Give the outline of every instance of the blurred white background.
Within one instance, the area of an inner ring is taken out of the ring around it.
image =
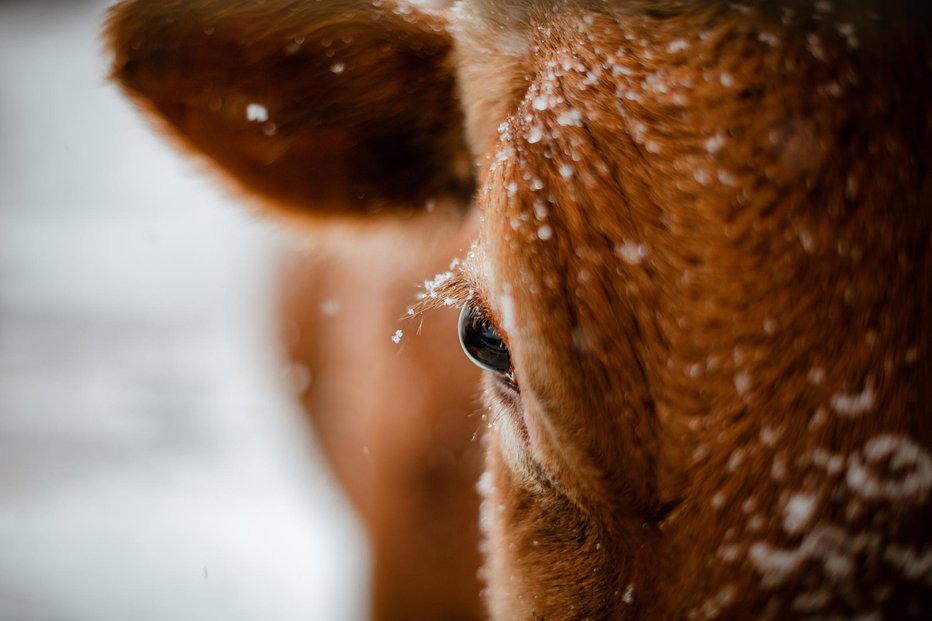
[[[0,620],[354,620],[366,616],[368,568],[360,529],[321,462],[296,404],[289,398],[288,370],[281,361],[274,322],[277,265],[282,233],[219,190],[188,160],[179,157],[105,80],[106,64],[98,36],[108,2],[97,0],[0,1]]]

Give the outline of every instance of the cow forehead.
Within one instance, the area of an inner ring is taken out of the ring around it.
[[[619,305],[646,294],[659,268],[680,289],[698,263],[708,272],[718,270],[721,284],[733,280],[734,262],[710,256],[710,250],[734,246],[728,239],[740,236],[754,211],[786,189],[820,166],[828,151],[822,118],[792,110],[794,96],[767,116],[756,102],[735,105],[738,89],[758,87],[762,78],[736,60],[709,64],[696,58],[713,58],[723,35],[688,22],[677,29],[675,39],[628,17],[624,28],[615,16],[580,11],[537,30],[522,97],[498,126],[480,197],[487,219],[485,238],[491,266],[508,274],[493,275],[497,290],[512,282],[531,294],[574,299],[594,316],[591,326],[605,326]],[[770,176],[761,178],[760,166],[770,166]],[[792,89],[784,89],[773,96],[787,97]],[[782,52],[772,51],[774,66]],[[782,245],[784,231],[774,243]]]
[[[867,116],[882,118],[902,84],[887,84],[875,94],[855,59],[862,43],[861,15],[828,15],[814,3],[759,15],[746,8],[702,2],[672,19],[637,10],[638,3],[609,3],[611,10],[591,11],[584,2],[563,13],[546,13],[543,3],[509,3],[520,27],[474,28],[464,35],[487,40],[491,31],[506,42],[475,62],[464,56],[463,83],[472,134],[491,133],[481,201],[487,220],[485,238],[492,266],[507,273],[495,281],[520,278],[526,291],[551,290],[583,300],[587,290],[610,306],[652,288],[659,269],[668,285],[661,293],[670,299],[702,295],[704,304],[728,306],[738,292],[752,298],[756,279],[794,271],[824,248],[851,244],[849,232],[829,221],[846,213],[853,202],[870,203],[862,151],[896,148],[909,121],[888,130]],[[511,58],[497,69],[517,75],[490,82],[507,90],[485,95],[505,107],[505,111],[472,105],[469,86],[491,57]],[[889,215],[871,223],[881,237],[897,237]],[[756,323],[772,325],[776,317],[759,316]],[[769,300],[771,313],[787,301]],[[856,113],[844,101],[859,97]],[[870,205],[859,211],[869,220]],[[927,125],[922,113],[912,120]]]

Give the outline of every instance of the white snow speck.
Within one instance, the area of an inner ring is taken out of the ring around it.
[[[784,507],[784,512],[783,526],[786,531],[791,534],[795,534],[803,530],[809,523],[815,510],[817,499],[814,494],[800,493],[792,496],[788,501]]]
[[[550,226],[545,224],[539,227],[537,231],[537,235],[539,239],[543,240],[547,240],[551,238],[553,234],[553,230]]]
[[[719,152],[724,145],[725,140],[723,134],[717,131],[714,135],[705,141],[705,148],[708,153],[713,155]]]
[[[547,109],[549,104],[547,96],[541,95],[534,98],[532,102],[532,107],[536,110],[542,111]]]
[[[858,557],[881,543],[881,538],[874,533],[862,532],[855,536],[846,529],[832,524],[819,523],[810,529],[796,547],[779,548],[766,541],[753,543],[748,550],[748,558],[762,578],[761,584],[764,588],[772,589],[800,575],[800,571],[808,565],[820,566],[822,578],[831,584],[854,587],[853,581],[859,566]]]
[[[724,505],[726,499],[723,493],[718,492],[712,496],[710,504],[711,507],[716,510],[720,510]]]
[[[615,250],[616,254],[620,257],[627,263],[631,265],[639,265],[648,254],[648,249],[646,245],[637,243],[630,240],[625,240],[624,242],[616,246]]]
[[[548,212],[548,207],[541,200],[536,200],[533,205],[533,209],[535,217],[538,221],[543,221],[547,218]]]
[[[507,332],[514,334],[516,333],[516,327],[514,303],[510,293],[510,288],[507,284],[501,298],[501,306],[503,326]]]
[[[538,143],[543,137],[543,132],[541,128],[537,125],[533,125],[529,130],[527,136],[527,142],[531,144]]]
[[[812,253],[815,247],[815,241],[811,233],[806,229],[800,229],[797,234],[800,242],[806,252],[810,254]]]
[[[730,172],[724,169],[720,169],[717,174],[718,179],[721,184],[730,186],[735,187],[738,185],[738,181],[736,177]]]
[[[560,174],[563,178],[568,179],[573,176],[574,172],[573,167],[567,164],[563,164],[559,170]]]
[[[394,332],[394,333],[391,338],[392,340],[395,344],[399,344],[402,339],[403,335],[403,330],[399,329]]]
[[[932,548],[924,547],[922,553],[915,549],[891,543],[884,551],[883,557],[885,561],[896,569],[910,581],[917,581],[924,578],[927,584],[932,582]]]
[[[336,62],[331,65],[330,70],[333,73],[338,75],[343,73],[345,69],[345,63],[341,62]]]
[[[419,296],[420,300],[428,297],[435,300],[438,296],[438,289],[444,284],[454,278],[453,270],[439,273],[431,280],[424,281],[423,286],[426,292]]]
[[[677,39],[670,42],[667,47],[667,51],[670,53],[675,53],[683,51],[689,48],[689,42],[683,39]]]
[[[811,458],[813,465],[823,468],[829,475],[834,476],[841,472],[844,466],[845,461],[844,456],[830,452],[823,448],[818,448],[812,451]]]
[[[857,36],[855,25],[847,22],[837,24],[837,30],[846,40],[849,51],[855,49],[859,46],[859,40]]]
[[[562,126],[582,126],[582,116],[578,109],[574,108],[560,114],[556,119],[558,124]]]
[[[262,123],[267,121],[269,117],[268,110],[264,105],[257,103],[249,103],[246,108],[246,117],[248,121]]]
[[[932,489],[932,459],[928,452],[905,436],[889,434],[883,434],[869,440],[862,451],[864,460],[857,454],[850,456],[846,478],[847,486],[865,499],[885,499],[898,501],[913,500],[924,503]],[[882,464],[884,460],[888,460],[888,477],[880,476],[872,465]]]
[[[835,411],[844,416],[855,417],[872,409],[874,405],[876,396],[873,387],[872,381],[868,380],[860,393],[855,394],[837,393],[830,398],[830,404]]]
[[[777,441],[784,432],[779,427],[775,429],[769,425],[764,425],[760,431],[760,441],[766,446],[773,447],[777,445]]]
[[[825,370],[822,366],[817,366],[811,368],[807,375],[807,379],[811,384],[816,385],[821,385],[825,378]]]
[[[748,557],[762,576],[764,586],[772,587],[780,584],[796,572],[807,556],[796,550],[784,550],[773,547],[765,542],[757,542],[750,546],[748,553]]]
[[[322,304],[320,309],[322,313],[326,316],[334,316],[338,314],[341,310],[341,306],[338,301],[331,299],[326,299]]]
[[[728,459],[727,466],[728,471],[733,472],[740,466],[744,459],[744,450],[740,448],[737,448]]]
[[[758,35],[758,39],[772,47],[774,47],[779,44],[780,40],[778,36],[772,33],[768,32],[760,32]]]
[[[773,479],[779,481],[785,480],[787,473],[787,468],[786,459],[781,455],[776,455],[773,460],[770,473]]]
[[[491,472],[485,470],[480,476],[476,484],[476,489],[480,496],[486,498],[490,497],[495,493],[496,487],[494,482],[494,478]]]
[[[820,427],[824,425],[827,421],[827,416],[826,409],[820,406],[813,414],[810,420],[809,425],[809,429],[815,429]]]
[[[718,555],[723,561],[727,563],[731,563],[737,560],[739,552],[739,548],[734,545],[725,545],[720,547],[718,551]]]
[[[734,379],[734,384],[739,395],[743,395],[747,394],[751,386],[751,380],[750,375],[746,372],[742,371],[735,374]]]
[[[827,57],[826,53],[822,45],[821,38],[816,34],[810,32],[807,36],[807,46],[812,56],[821,61],[826,61]]]

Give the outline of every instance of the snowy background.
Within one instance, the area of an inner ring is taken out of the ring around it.
[[[249,620],[355,620],[366,616],[368,567],[359,527],[322,464],[299,411],[290,397],[273,324],[277,266],[282,233],[224,195],[153,132],[105,78],[106,66],[98,36],[107,2],[98,0],[0,0],[0,621]]]

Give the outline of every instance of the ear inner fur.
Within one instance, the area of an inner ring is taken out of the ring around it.
[[[432,199],[464,205],[472,192],[472,167],[463,142],[461,115],[450,58],[451,43],[442,14],[400,8],[395,3],[363,4],[338,0],[299,3],[280,0],[253,2],[152,0],[126,2],[112,9],[106,35],[115,56],[113,75],[131,96],[157,116],[182,145],[213,160],[237,185],[289,210],[341,213],[421,209]]]

